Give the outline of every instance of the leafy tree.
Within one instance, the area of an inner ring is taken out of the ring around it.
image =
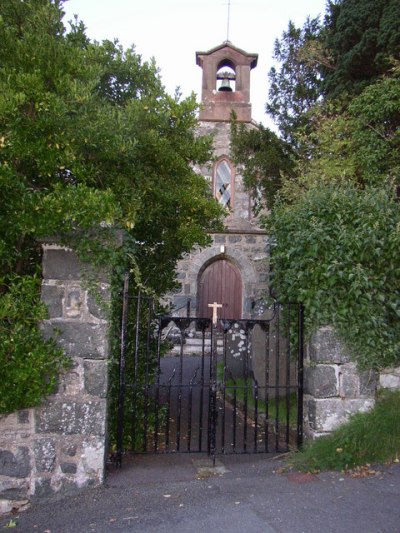
[[[323,93],[333,98],[345,93],[352,95],[358,94],[369,84],[373,83],[389,69],[393,58],[399,57],[400,49],[400,6],[398,0],[342,0],[337,2],[329,2],[325,20],[323,46],[331,59],[333,68],[326,69],[323,73]]]
[[[271,130],[260,125],[256,128],[248,128],[242,124],[237,125],[233,120],[231,128],[231,140],[233,157],[237,165],[243,165],[244,186],[251,192],[256,205],[260,209],[264,206],[268,208],[272,207],[276,195],[282,186],[282,173],[286,174],[286,178],[293,176],[294,165],[292,158],[292,150],[289,144],[282,140]]]
[[[400,180],[399,164],[400,92],[398,53],[398,1],[342,0],[328,3],[326,21],[314,34],[315,38],[303,39],[301,32],[285,33],[281,43],[286,45],[279,74],[282,91],[282,106],[266,108],[274,112],[283,135],[290,141],[293,164],[291,172],[281,166],[279,189],[269,216],[265,216],[263,222],[270,233],[274,235],[276,244],[271,251],[271,283],[282,300],[302,300],[306,306],[307,325],[309,332],[322,324],[333,324],[347,343],[355,358],[362,366],[379,368],[400,363],[400,271],[398,267],[399,232],[399,213],[398,192]],[[242,133],[234,140],[238,159],[252,171],[259,157],[268,152],[268,144],[261,133],[255,134],[259,143],[252,139],[256,152],[249,151],[246,143],[248,136]],[[296,91],[302,92],[303,79],[295,77],[304,65],[313,72],[317,81],[315,97],[308,105],[294,107]],[[257,165],[257,177],[259,184],[269,179],[268,165]],[[271,96],[279,95],[279,86],[275,85]]]
[[[68,32],[63,23],[63,0],[2,0],[0,15],[0,193],[3,206],[0,215],[0,309],[21,309],[19,287],[24,286],[30,295],[28,301],[38,301],[39,287],[33,280],[39,261],[37,239],[48,234],[59,234],[62,241],[74,247],[82,257],[107,266],[129,266],[135,269],[137,281],[154,293],[161,294],[173,286],[175,262],[196,244],[208,243],[206,231],[217,225],[222,212],[216,202],[210,201],[210,191],[205,179],[193,172],[193,164],[207,162],[211,153],[211,139],[196,137],[195,96],[182,100],[178,94],[171,96],[165,92],[154,63],[143,62],[133,47],[125,51],[117,42],[92,43],[87,37],[83,23],[75,21]],[[27,309],[12,315],[2,312],[0,326],[1,364],[18,367],[31,339],[33,354],[42,349],[45,355],[53,348],[29,333],[42,314],[33,307],[29,322],[20,319]],[[13,336],[14,352],[6,341],[11,320],[20,326],[18,336]],[[122,252],[113,232],[115,228],[124,228],[126,236]],[[12,388],[25,384],[2,380],[2,395],[12,394]],[[45,373],[48,369],[43,358],[34,358]],[[40,394],[30,396],[29,405],[38,401]],[[53,364],[53,377],[58,373],[58,366]]]
[[[276,242],[271,259],[274,286],[280,296],[290,301],[301,301],[305,304],[307,325],[309,331],[321,325],[333,325],[351,349],[353,356],[362,366],[379,368],[400,364],[400,270],[398,262],[400,210],[391,188],[373,188],[359,189],[353,185],[315,185],[289,206],[279,202],[266,222],[268,230],[274,235]]]
[[[287,31],[283,32],[281,40],[276,39],[274,49],[274,59],[280,63],[280,68],[272,67],[269,73],[270,86],[268,103],[266,105],[266,110],[276,122],[284,140],[294,143],[293,133],[297,128],[304,124],[307,111],[315,104],[319,97],[321,81],[319,71],[315,67],[315,61],[310,60],[310,52],[318,46],[320,31],[320,24],[318,19],[308,19],[302,28],[297,28],[290,20]]]
[[[308,18],[302,28],[298,28],[290,21],[287,29],[275,43],[274,58],[280,66],[271,68],[269,75],[270,82],[269,97],[266,110],[276,122],[283,138],[298,147],[298,139],[295,134],[297,129],[309,126],[309,118],[307,113],[315,104],[328,97],[333,99],[350,95],[360,94],[367,85],[375,82],[393,66],[393,60],[399,57],[400,49],[400,7],[397,0],[339,0],[328,2],[324,23],[316,19]]]

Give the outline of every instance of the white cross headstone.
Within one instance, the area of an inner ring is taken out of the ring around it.
[[[208,304],[208,307],[212,308],[213,310],[212,322],[214,326],[217,324],[218,316],[218,308],[222,308],[223,307],[222,304],[217,304],[219,303],[215,302],[212,304]]]

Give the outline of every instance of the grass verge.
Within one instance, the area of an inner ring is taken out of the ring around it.
[[[386,391],[381,393],[374,408],[367,413],[361,413],[353,415],[350,420],[327,437],[322,437],[305,446],[303,450],[288,458],[288,463],[296,469],[308,471],[331,470],[347,470],[360,465],[398,461],[400,454],[400,391],[391,392]]]
[[[276,418],[281,423],[286,425],[288,420],[290,427],[296,427],[297,421],[297,392],[290,392],[286,395],[276,398],[275,391],[269,390],[270,396],[266,405],[265,400],[259,397],[257,403],[257,411],[259,415],[265,415],[268,409],[268,417],[273,423]],[[256,403],[254,396],[254,384],[252,379],[237,378],[234,380],[231,378],[224,379],[224,368],[222,363],[218,363],[217,370],[217,376],[219,383],[223,384],[225,389],[226,399],[232,403],[235,396],[237,405],[242,407],[245,402],[245,397],[247,397],[247,406],[250,411],[255,411]],[[265,392],[265,387],[259,388]],[[287,414],[289,408],[289,421]]]

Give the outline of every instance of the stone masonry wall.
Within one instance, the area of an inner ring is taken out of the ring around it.
[[[231,214],[225,219],[224,224],[227,229],[233,231],[237,230],[250,232],[259,230],[258,221],[251,211],[251,203],[248,191],[246,191],[243,178],[240,169],[236,168],[234,174],[233,201],[233,206]],[[230,123],[220,122],[206,122],[204,121],[199,123],[198,135],[213,135],[213,153],[216,160],[222,157],[226,157],[231,160],[231,149],[230,145],[231,131]],[[205,177],[212,188],[213,182],[213,164],[207,164],[195,170]],[[249,128],[256,127],[250,123]]]
[[[387,389],[396,390],[400,389],[400,367],[392,368],[381,371],[379,378],[379,387]]]
[[[107,370],[108,344],[108,324],[105,312],[82,285],[82,266],[72,251],[55,245],[44,245],[42,299],[47,304],[50,318],[42,323],[45,337],[53,336],[55,327],[59,332],[57,340],[72,360],[72,367],[65,375],[61,376],[57,392],[48,398],[40,408],[23,410],[0,418],[0,512],[6,512],[26,506],[32,497],[45,497],[58,492],[70,492],[82,487],[98,485],[103,481],[105,460]],[[99,286],[100,293],[108,300],[108,287],[105,279]]]
[[[307,437],[314,438],[327,434],[348,420],[349,416],[354,413],[367,411],[374,406],[377,384],[377,375],[371,371],[358,371],[356,364],[351,362],[345,346],[340,342],[332,327],[322,327],[312,337],[309,344],[305,360],[304,377],[304,430]]]
[[[252,213],[250,195],[245,189],[243,179],[239,169],[235,169],[234,175],[233,198],[233,208],[224,220],[224,230],[218,233],[211,234],[212,244],[206,248],[195,248],[177,263],[177,280],[180,287],[172,293],[167,294],[165,299],[176,310],[181,309],[182,314],[186,312],[186,303],[190,299],[192,316],[198,312],[198,285],[200,277],[206,267],[214,260],[225,259],[234,264],[239,270],[243,284],[242,306],[242,314],[244,318],[250,318],[253,304],[267,294],[268,284],[268,266],[269,248],[268,237],[265,231],[260,228],[258,220]],[[223,157],[231,158],[230,138],[231,131],[230,122],[214,122],[200,121],[198,135],[213,135],[213,152],[216,159]],[[213,164],[209,164],[194,169],[205,177],[212,188],[213,176]],[[256,127],[249,122],[248,127]]]

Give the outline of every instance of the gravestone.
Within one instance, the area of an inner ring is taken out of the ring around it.
[[[245,330],[241,324],[235,322],[231,324],[231,326],[227,332],[225,337],[226,357],[226,365],[228,369],[228,378],[238,379],[239,378],[243,378],[251,374],[251,364],[250,351],[251,347],[248,341]]]

